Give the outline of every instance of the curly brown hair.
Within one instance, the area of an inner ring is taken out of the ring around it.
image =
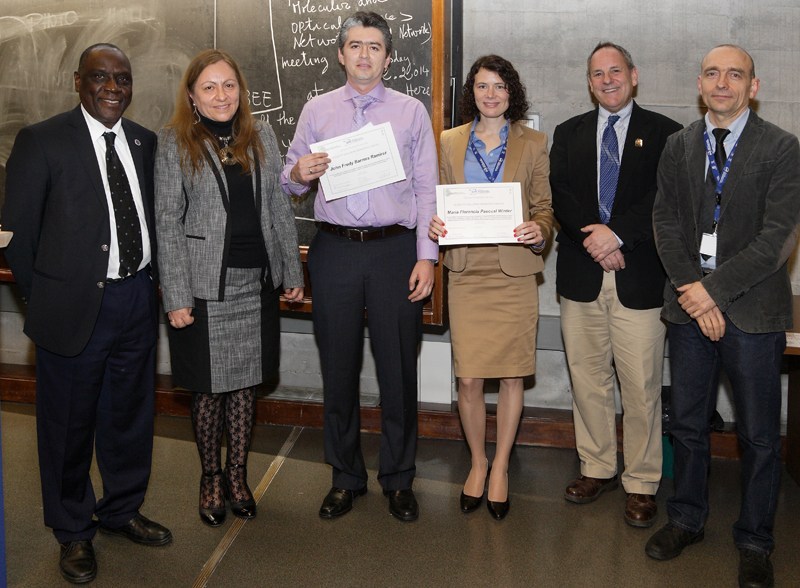
[[[246,82],[235,60],[226,52],[216,49],[208,49],[201,52],[192,59],[183,76],[177,94],[174,113],[166,127],[174,129],[181,158],[181,166],[185,173],[200,171],[205,164],[205,142],[211,142],[212,146],[216,141],[214,135],[202,124],[196,124],[198,119],[189,93],[205,68],[220,61],[227,63],[234,71],[239,87],[239,102],[233,125],[233,140],[230,145],[235,161],[242,165],[244,173],[249,173],[252,165],[250,150],[258,161],[263,162],[265,158],[264,149],[258,134],[257,125],[251,114],[247,98],[248,94]]]
[[[491,71],[497,74],[507,86],[509,94],[509,108],[503,115],[511,122],[515,122],[524,118],[530,106],[526,97],[526,89],[513,65],[505,59],[496,55],[487,55],[478,58],[471,67],[463,87],[461,109],[462,118],[464,122],[471,122],[479,113],[476,103],[473,89],[475,76],[481,68]]]

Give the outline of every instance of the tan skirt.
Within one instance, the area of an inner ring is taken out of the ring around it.
[[[499,265],[498,246],[468,246],[466,267],[463,272],[448,272],[448,304],[455,373],[457,377],[476,378],[505,378],[526,376],[535,373],[535,351],[538,314],[538,289],[536,276],[511,277],[502,272]]]

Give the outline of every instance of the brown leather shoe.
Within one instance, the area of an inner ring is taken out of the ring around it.
[[[618,488],[618,478],[616,475],[608,479],[601,479],[584,476],[581,476],[572,482],[565,490],[564,498],[569,501],[574,503],[581,504],[589,503],[595,501],[601,493]]]
[[[657,511],[657,507],[654,496],[645,494],[629,493],[627,498],[625,511],[624,515],[626,523],[634,527],[647,528],[651,527],[655,521]]]

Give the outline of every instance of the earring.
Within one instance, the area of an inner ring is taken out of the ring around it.
[[[193,112],[195,116],[195,119],[193,123],[195,125],[199,123],[201,119],[197,108],[195,103],[192,104],[193,108]]]

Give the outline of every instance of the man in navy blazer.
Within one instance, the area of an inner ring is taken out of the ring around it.
[[[760,88],[752,57],[739,46],[721,45],[710,51],[703,59],[697,87],[708,110],[706,116],[669,138],[658,171],[658,192],[653,213],[656,245],[668,276],[663,317],[667,321],[672,383],[671,432],[674,442],[675,495],[667,502],[669,523],[652,537],[645,548],[650,557],[661,560],[675,558],[688,545],[701,541],[708,513],[709,419],[715,408],[720,366],[732,383],[737,432],[742,452],[742,498],[740,516],[733,528],[734,543],[740,551],[739,581],[741,586],[772,586],[773,574],[769,556],[774,547],[773,524],[780,483],[781,358],[786,344],[785,331],[792,326],[792,292],[786,262],[796,246],[800,206],[800,146],[795,136],[761,119],[749,106]]]
[[[130,61],[120,49],[107,43],[88,47],[82,54],[73,81],[82,105],[20,131],[8,160],[3,225],[15,234],[5,254],[27,306],[24,331],[36,344],[38,448],[45,522],[61,545],[60,570],[65,579],[75,583],[91,582],[97,573],[92,539],[97,529],[148,545],[164,545],[172,540],[170,531],[139,514],[149,479],[152,455],[157,303],[151,260],[154,256],[153,209],[153,169],[156,138],[152,132],[121,117],[133,96]],[[141,237],[141,261],[131,269],[121,263],[115,211],[106,168],[107,131],[128,179]],[[103,497],[97,502],[89,475],[94,446],[103,484]]]
[[[614,43],[599,43],[589,56],[587,67],[588,86],[599,106],[557,126],[553,139],[550,176],[554,210],[558,223],[557,291],[560,297],[562,334],[572,382],[576,445],[580,461],[580,476],[568,485],[563,496],[570,502],[586,505],[621,483],[627,494],[623,520],[635,527],[651,527],[657,510],[654,498],[661,480],[661,389],[665,328],[659,317],[665,277],[655,249],[652,232],[652,208],[656,190],[655,178],[658,161],[667,137],[681,128],[679,124],[663,115],[640,108],[632,98],[639,74],[628,51]],[[619,379],[623,414],[625,470],[618,477],[615,393],[615,377]],[[615,160],[618,179],[602,191],[604,161]]]

